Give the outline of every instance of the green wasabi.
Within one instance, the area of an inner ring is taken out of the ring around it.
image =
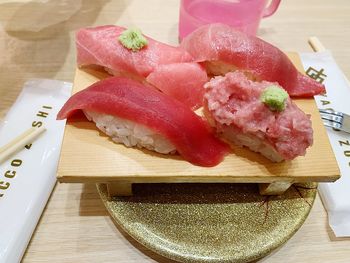
[[[259,99],[273,111],[278,111],[280,112],[284,110],[286,106],[286,101],[288,97],[288,93],[284,90],[276,86],[268,86],[262,93]]]
[[[122,32],[118,39],[124,47],[133,51],[134,52],[138,51],[148,44],[148,43],[147,39],[143,36],[141,31],[139,29],[135,28],[131,28]]]

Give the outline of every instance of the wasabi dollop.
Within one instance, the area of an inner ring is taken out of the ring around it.
[[[287,92],[283,89],[276,86],[268,86],[262,93],[260,98],[262,102],[270,108],[270,110],[274,111],[278,111],[280,112],[284,110],[286,106],[286,101],[289,96]]]
[[[139,29],[135,28],[132,28],[124,30],[118,39],[122,45],[128,49],[132,50],[134,52],[138,51],[148,44],[148,43],[147,39],[143,36],[141,31]]]

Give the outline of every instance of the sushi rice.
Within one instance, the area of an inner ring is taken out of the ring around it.
[[[251,150],[253,151],[261,154],[267,158],[274,162],[280,162],[284,160],[284,158],[268,143],[262,140],[255,136],[248,134],[243,133],[237,129],[236,129],[232,126],[230,127],[226,127],[222,133],[222,136],[236,145],[242,147],[247,147]]]
[[[89,120],[95,122],[97,127],[103,132],[109,136],[110,136],[113,141],[117,143],[121,143],[128,147],[133,147],[144,148],[164,154],[172,154],[176,152],[176,148],[163,136],[142,125],[129,120],[114,116],[100,113],[92,111],[88,111],[84,110],[84,113]]]

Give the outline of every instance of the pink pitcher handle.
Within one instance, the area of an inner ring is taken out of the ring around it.
[[[274,14],[278,7],[281,1],[282,0],[271,0],[270,4],[265,9],[263,13],[263,17],[268,17]]]

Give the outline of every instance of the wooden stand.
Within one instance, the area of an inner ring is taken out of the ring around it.
[[[259,191],[261,195],[279,195],[284,193],[292,184],[291,182],[285,181],[287,182],[283,182],[265,183],[259,184]]]
[[[107,183],[108,198],[110,199],[114,196],[131,196],[132,194],[132,183],[128,182],[109,182],[111,183]]]
[[[289,188],[292,183],[319,182],[332,182],[337,180],[341,175],[316,105],[314,99],[299,99],[294,101],[305,113],[310,114],[314,132],[314,145],[307,149],[306,155],[293,160],[279,163],[274,163],[262,156],[247,149],[234,147],[233,152],[227,155],[222,163],[214,167],[200,167],[183,160],[180,156],[158,154],[150,151],[124,147],[126,146],[114,143],[110,138],[98,130],[93,122],[89,122],[84,116],[69,120],[66,126],[57,176],[59,182],[74,183],[82,183],[86,182],[107,183],[109,196],[123,196],[132,195],[132,183],[258,183],[261,195],[272,195],[281,194]],[[92,69],[77,69],[74,83],[73,94],[98,81],[109,76],[105,72]],[[288,56],[299,70],[303,70],[298,54],[289,52]]]

